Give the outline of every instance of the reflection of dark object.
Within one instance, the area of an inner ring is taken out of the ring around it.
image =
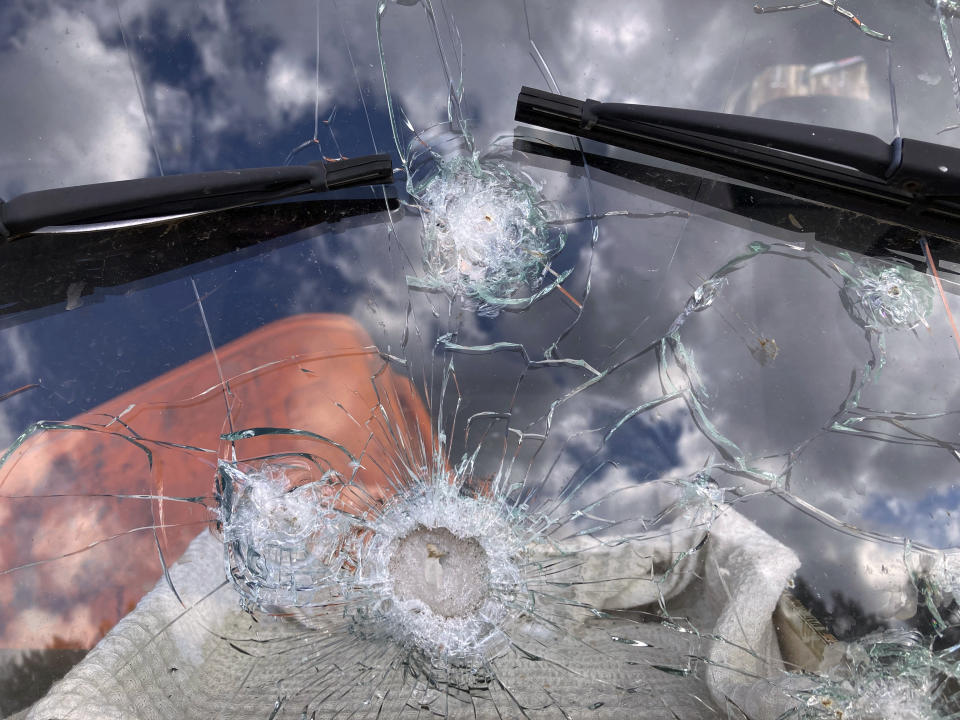
[[[829,632],[839,640],[852,641],[862,637],[873,631],[885,628],[885,623],[874,614],[866,612],[860,604],[838,591],[832,592],[830,606],[824,601],[802,577],[797,577],[792,595],[818,620],[826,627]]]
[[[843,209],[869,214],[891,223],[960,240],[960,149],[901,138],[889,144],[869,134],[761,118],[648,106],[581,101],[524,87],[518,98],[516,120],[645,153]]]
[[[764,190],[625,159],[564,148],[559,145],[560,138],[554,136],[551,143],[516,139],[514,148],[525,153],[560,159],[576,166],[586,165],[638,184],[627,188],[628,192],[642,193],[661,201],[672,202],[672,198],[664,198],[663,193],[686,198],[723,212],[714,213],[704,209],[697,212],[729,224],[749,228],[753,222],[760,222],[790,234],[813,233],[818,241],[863,255],[883,257],[899,255],[898,260],[909,263],[917,271],[926,272],[927,266],[918,243],[918,235],[916,231],[857,212],[842,210]],[[942,262],[960,263],[960,243],[932,236],[928,241],[941,273],[948,273]],[[612,182],[609,178],[593,176],[596,182]],[[954,283],[946,283],[943,289],[953,291]]]
[[[937,652],[953,647],[960,644],[960,606],[955,600],[949,601],[944,605],[936,601],[936,592],[930,585],[926,578],[921,577],[917,579],[918,590],[922,600],[918,605],[916,615],[910,620],[910,625],[919,631],[926,637],[932,637],[931,649]]]
[[[196,263],[218,257],[233,261],[233,252],[319,224],[398,208],[396,199],[348,199],[344,198],[282,203],[242,208],[172,220],[160,225],[136,226],[92,232],[37,234],[23,240],[0,244],[0,264],[4,269],[5,280],[0,287],[0,316],[57,304],[60,311],[70,299],[73,307],[79,304],[80,296],[93,293],[96,288],[110,288],[181,269]]]
[[[382,184],[392,182],[392,163],[389,155],[381,154],[328,162],[322,161],[305,165],[246,169],[157,177],[54,189],[23,194],[5,203],[0,200],[0,238],[22,235],[47,226],[119,221],[217,210],[313,192],[322,192],[361,185]]]
[[[5,688],[0,698],[0,716],[5,717],[28,707],[45,695],[54,682],[61,678],[87,654],[86,650],[66,649],[28,650],[14,660],[0,657],[0,687]]]

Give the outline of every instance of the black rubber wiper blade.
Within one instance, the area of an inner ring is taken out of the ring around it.
[[[270,201],[313,192],[325,192],[349,187],[391,183],[393,178],[392,160],[387,153],[332,161],[322,161],[303,165],[232,170],[148,178],[77,186],[25,193],[7,202],[0,201],[0,239],[20,236],[48,226],[89,224],[204,212]]]
[[[13,242],[0,243],[0,265],[6,273],[0,287],[0,328],[32,320],[38,316],[65,311],[70,288],[88,303],[102,301],[107,295],[127,293],[225,265],[243,262],[254,256],[294,244],[329,231],[330,227],[302,232],[324,224],[345,223],[351,228],[384,221],[382,215],[399,209],[397,198],[371,196],[363,197],[321,196],[233,208],[176,218],[154,224],[88,229],[78,233],[63,233],[60,228],[33,234]]]
[[[960,149],[899,137],[892,144],[865,133],[760,118],[663,107],[583,101],[525,87],[519,93],[516,115],[518,121],[629,149],[846,210],[867,214],[907,227],[960,239]]]

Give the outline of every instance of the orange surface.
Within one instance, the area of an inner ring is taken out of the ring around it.
[[[214,488],[218,456],[228,458],[232,450],[219,436],[230,430],[257,427],[298,428],[333,439],[362,461],[355,479],[374,497],[386,495],[385,474],[405,454],[422,463],[429,440],[429,415],[407,380],[387,367],[365,331],[351,318],[339,315],[312,314],[278,320],[218,349],[217,354],[229,391],[224,393],[213,355],[207,353],[68,422],[93,429],[53,429],[32,435],[8,460],[0,473],[0,648],[92,647],[162,576],[158,545],[168,565],[176,560],[194,536],[215,524]],[[287,435],[238,440],[236,455],[241,460],[274,453],[309,452],[348,477],[354,469],[348,455],[317,439]],[[180,502],[172,498],[197,498],[198,502]]]

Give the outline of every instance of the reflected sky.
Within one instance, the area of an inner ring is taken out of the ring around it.
[[[693,200],[647,191],[602,171],[548,158],[512,157],[564,221],[565,246],[527,288],[557,286],[524,311],[479,315],[471,304],[411,287],[406,278],[424,274],[420,199],[405,192],[401,153],[429,128],[447,121],[450,78],[464,90],[458,113],[478,151],[531,132],[512,120],[521,85],[557,90],[567,96],[723,111],[756,96],[757,114],[892,136],[891,74],[902,136],[960,147],[960,131],[941,131],[960,120],[935,10],[921,0],[855,9],[871,27],[894,36],[891,44],[867,37],[826,5],[761,15],[745,0],[685,3],[650,1],[629,9],[621,3],[438,3],[437,34],[419,3],[384,3],[381,57],[376,30],[377,3],[328,0],[284,4],[135,2],[5,3],[0,12],[0,86],[8,112],[0,113],[0,197],[73,184],[391,152],[395,161],[401,209],[304,229],[179,273],[109,288],[75,282],[46,308],[0,316],[0,394],[26,388],[0,401],[0,446],[9,445],[31,422],[74,418],[101,405],[122,412],[115,399],[188,362],[277,320],[306,313],[335,313],[351,317],[384,356],[402,360],[432,414],[510,413],[509,427],[545,436],[539,455],[518,451],[544,498],[586,475],[580,500],[586,507],[619,487],[637,491],[630,503],[607,503],[603,515],[628,524],[669,500],[657,482],[709,472],[741,513],[798,556],[802,583],[828,608],[840,592],[885,626],[908,626],[917,619],[917,588],[905,562],[905,541],[942,550],[958,547],[958,340],[943,302],[960,315],[957,274],[941,263],[942,295],[929,274],[911,272],[897,292],[918,288],[931,300],[921,322],[872,325],[848,305],[863,259],[796,225],[790,232],[748,219],[737,223]],[[855,90],[770,102],[795,68],[853,59],[865,72]],[[478,419],[473,437],[451,432],[450,458],[478,447],[475,477],[495,477],[505,452]],[[715,300],[684,314],[699,287],[723,276]],[[456,393],[441,394],[441,377],[448,362],[456,363]],[[635,160],[640,156],[584,142],[585,151]],[[899,258],[926,267],[920,243]],[[15,507],[0,503],[0,523],[13,526]],[[363,188],[351,197],[381,198]]]

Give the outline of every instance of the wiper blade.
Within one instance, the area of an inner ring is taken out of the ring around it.
[[[244,169],[147,178],[69,187],[25,193],[7,202],[0,201],[0,240],[29,233],[48,226],[86,224],[213,211],[274,200],[312,192],[325,192],[349,187],[390,183],[393,178],[392,161],[387,153],[332,161],[323,161],[303,165]]]
[[[327,230],[301,231],[327,223],[347,223],[352,227],[383,221],[380,213],[396,211],[400,205],[395,197],[313,197],[202,213],[161,223],[91,230],[76,234],[41,232],[13,242],[0,243],[0,266],[5,270],[4,282],[0,284],[0,329],[67,309],[71,289],[87,303],[98,302],[112,294],[123,294],[244,260],[315,237]]]
[[[516,120],[654,156],[846,210],[867,214],[901,226],[960,240],[960,149],[900,137],[891,144],[865,133],[752,117],[663,107],[583,101],[525,87],[518,96]]]

